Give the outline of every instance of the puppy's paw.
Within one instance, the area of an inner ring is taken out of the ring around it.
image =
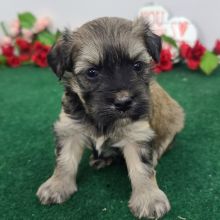
[[[103,168],[112,164],[113,160],[111,157],[107,158],[101,158],[95,159],[93,156],[93,155],[90,156],[90,160],[89,162],[90,166],[98,170],[99,169]]]
[[[77,189],[76,184],[71,181],[60,180],[53,176],[50,178],[40,186],[37,192],[37,195],[41,203],[45,205],[48,204],[58,204],[62,203],[68,199]]]
[[[132,212],[136,217],[141,218],[157,219],[160,218],[170,210],[170,205],[168,200],[164,192],[157,188],[151,191],[146,190],[146,192],[133,193],[129,202],[129,206]]]

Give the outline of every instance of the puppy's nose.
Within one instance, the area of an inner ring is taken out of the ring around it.
[[[125,112],[126,111],[131,108],[132,103],[132,99],[128,92],[126,91],[121,91],[117,93],[116,94],[116,98],[114,102],[114,104],[117,110]]]

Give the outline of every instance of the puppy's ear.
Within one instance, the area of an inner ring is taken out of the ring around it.
[[[72,71],[73,67],[73,55],[72,57],[73,49],[73,32],[72,32],[67,29],[62,33],[62,34],[55,44],[52,47],[49,53],[48,52],[47,60],[49,65],[57,76],[58,76],[60,80],[65,72],[66,71]]]
[[[160,54],[162,46],[161,37],[160,37],[152,32],[150,28],[150,24],[140,17],[141,18],[136,19],[133,24],[133,31],[137,33],[136,34],[144,40],[144,43],[147,50],[150,55],[154,60],[155,62],[159,62],[160,58]]]

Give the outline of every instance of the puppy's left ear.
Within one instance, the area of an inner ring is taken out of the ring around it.
[[[150,26],[150,24],[140,17],[133,22],[133,32],[143,39],[145,46],[148,52],[155,62],[159,62],[160,58],[160,54],[162,46],[161,37],[160,37],[152,32]]]
[[[73,67],[73,32],[72,32],[67,29],[62,33],[62,34],[55,44],[52,47],[48,54],[47,59],[49,65],[57,76],[58,76],[60,80],[65,72],[66,71],[72,71]]]

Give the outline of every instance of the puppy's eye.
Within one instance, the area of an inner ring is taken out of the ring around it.
[[[142,62],[140,61],[138,61],[134,63],[133,66],[134,71],[138,72],[142,71],[144,66]]]
[[[89,69],[86,73],[88,79],[95,79],[98,75],[98,70],[94,68],[90,68],[92,69]]]

